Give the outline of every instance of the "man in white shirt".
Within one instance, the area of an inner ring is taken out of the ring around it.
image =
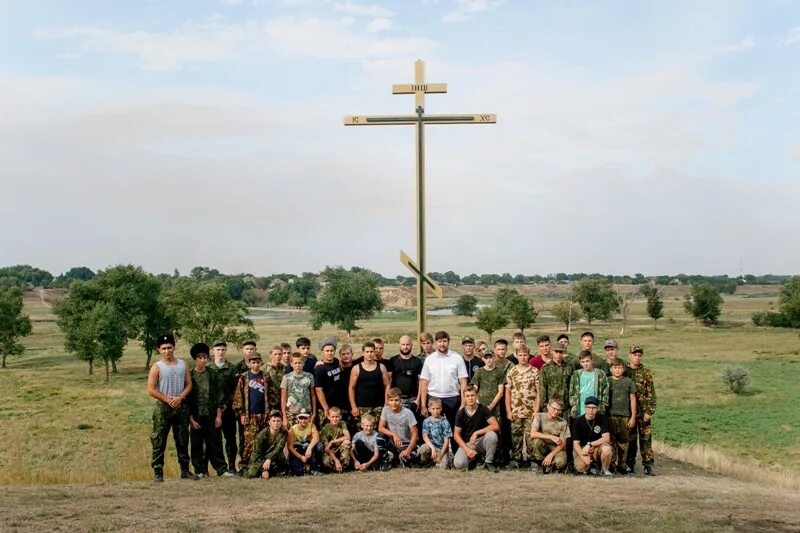
[[[435,334],[436,351],[427,357],[426,356],[420,376],[420,394],[421,412],[423,417],[428,417],[427,400],[429,396],[438,398],[442,401],[443,413],[453,428],[455,416],[459,409],[463,407],[463,394],[467,385],[468,373],[464,359],[456,352],[449,349],[450,336],[446,331],[440,331]]]

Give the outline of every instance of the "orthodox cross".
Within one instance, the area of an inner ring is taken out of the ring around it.
[[[414,273],[417,281],[417,334],[424,332],[426,327],[426,287],[440,299],[443,295],[441,287],[426,273],[425,206],[425,159],[424,126],[428,124],[496,124],[496,114],[424,114],[425,94],[439,94],[448,92],[445,83],[426,83],[424,75],[424,62],[418,59],[415,63],[415,79],[413,84],[397,84],[392,87],[393,94],[413,94],[415,98],[415,115],[385,115],[371,116],[357,115],[345,116],[344,126],[393,125],[415,125],[416,139],[417,245],[417,260],[416,264],[402,249],[400,254],[401,262]]]

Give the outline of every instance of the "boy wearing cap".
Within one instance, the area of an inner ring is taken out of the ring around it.
[[[516,355],[519,362],[516,366],[509,370],[506,376],[505,398],[507,417],[511,423],[512,455],[509,467],[514,468],[519,468],[523,462],[522,445],[526,444],[528,458],[534,454],[530,437],[531,423],[534,414],[540,411],[539,382],[539,371],[529,364],[530,350],[526,345],[522,344],[517,349]],[[534,468],[538,467],[535,463],[530,466]]]
[[[230,475],[222,451],[220,430],[225,403],[219,383],[217,374],[207,368],[210,348],[205,343],[197,343],[191,347],[190,354],[195,362],[194,368],[190,372],[192,384],[192,389],[187,401],[190,412],[189,416],[190,430],[191,460],[196,477],[208,477],[209,473],[208,468],[209,461],[219,476]]]
[[[636,419],[636,401],[635,388],[631,379],[624,377],[625,363],[620,359],[615,359],[611,364],[611,378],[609,382],[609,402],[608,413],[611,432],[611,443],[615,452],[617,473],[627,474],[627,451],[630,438],[630,430],[635,427]]]
[[[227,459],[228,471],[236,473],[236,460],[238,451],[237,440],[237,417],[233,409],[233,399],[238,380],[237,366],[227,360],[227,345],[225,341],[219,340],[214,343],[213,351],[214,355],[214,363],[208,368],[217,375],[218,381],[224,401],[224,406],[222,416],[221,435],[224,439],[224,449]]]
[[[265,480],[272,476],[285,473],[287,465],[286,460],[286,446],[288,435],[287,431],[282,427],[282,413],[277,410],[272,410],[269,415],[269,426],[257,434],[253,445],[252,460],[244,474],[245,478],[253,478],[260,477]]]
[[[240,376],[235,394],[233,406],[243,430],[242,449],[240,464],[240,472],[243,476],[244,471],[249,465],[254,440],[256,435],[267,426],[269,409],[268,402],[268,392],[269,382],[261,369],[262,363],[261,355],[254,350],[248,356],[249,370]]]
[[[566,469],[568,462],[566,450],[571,436],[568,422],[560,416],[563,410],[563,401],[557,398],[553,398],[547,404],[547,409],[545,413],[536,413],[532,422],[530,436],[532,440],[532,457],[541,467],[545,473],[555,471],[562,472]]]
[[[304,361],[302,353],[297,352],[292,355],[291,362],[292,372],[283,376],[281,383],[281,408],[284,418],[284,426],[288,428],[295,424],[299,413],[304,410],[312,415],[312,419],[315,415],[317,407],[317,398],[314,392],[314,376],[310,373],[303,370]]]
[[[602,361],[599,367],[602,370],[606,373],[607,377],[611,377],[611,365],[618,357],[618,343],[612,339],[607,339],[604,344],[604,348],[606,359]],[[623,360],[623,365],[625,364]]]
[[[188,367],[184,361],[174,357],[175,341],[173,334],[160,336],[156,343],[162,359],[151,366],[148,376],[148,394],[156,400],[152,418],[153,426],[151,435],[152,455],[152,467],[154,471],[154,481],[159,483],[164,481],[163,474],[164,454],[170,429],[173,433],[182,479],[196,479],[189,469],[190,458],[188,453],[189,439],[189,414],[188,407],[184,402],[192,390],[191,378]]]
[[[613,450],[610,444],[610,430],[606,418],[600,413],[601,403],[597,397],[589,396],[583,401],[585,414],[573,420],[571,431],[573,442],[574,468],[580,473],[600,474],[600,468],[604,477],[614,476],[609,470],[613,457]]]
[[[566,402],[568,395],[568,386],[570,378],[573,372],[573,368],[565,359],[566,348],[562,344],[556,343],[552,348],[551,352],[552,356],[551,360],[543,366],[540,375],[540,392],[542,405],[548,405],[551,399],[557,398],[564,402],[564,412],[568,413]]]
[[[246,339],[242,345],[242,351],[243,359],[235,365],[236,374],[240,378],[242,374],[247,373],[249,369],[248,358],[257,351],[257,346],[255,341],[251,339]],[[238,433],[239,441],[239,446],[238,451],[240,458],[244,456],[245,427],[241,422],[241,418],[237,416]]]
[[[468,381],[471,381],[477,369],[483,366],[483,362],[480,357],[477,357],[475,353],[475,342],[473,338],[469,336],[465,336],[462,340],[462,349],[463,353],[462,356],[466,364],[468,375]]]
[[[571,407],[570,416],[576,418],[584,414],[584,405],[585,399],[591,396],[600,398],[601,408],[604,412],[608,402],[608,383],[607,378],[604,372],[598,369],[593,367],[593,356],[590,351],[584,350],[579,355],[579,359],[581,368],[573,372],[570,379],[569,390],[569,403]]]
[[[287,447],[289,454],[289,464],[291,473],[296,476],[301,476],[307,473],[314,475],[318,475],[319,459],[316,447],[319,441],[319,434],[316,428],[311,422],[311,414],[309,410],[302,408],[296,417],[297,423],[291,426],[288,432]]]
[[[340,473],[347,469],[350,465],[351,457],[351,451],[350,434],[345,423],[342,420],[341,408],[332,405],[327,411],[327,423],[320,431],[320,441],[317,445],[317,452],[322,458],[322,466],[328,471],[332,471]]]
[[[641,450],[643,468],[646,475],[655,475],[652,469],[654,458],[652,447],[652,420],[656,407],[656,393],[652,371],[641,363],[643,348],[635,345],[630,348],[629,358],[630,362],[627,371],[627,375],[633,382],[636,390],[637,408],[637,422],[627,451],[627,465],[632,473],[634,470],[637,448]]]
[[[479,403],[486,406],[495,418],[499,419],[501,415],[501,405],[504,401],[505,372],[496,366],[496,355],[490,350],[485,352],[482,357],[485,366],[478,369],[472,379],[471,384],[477,388]]]

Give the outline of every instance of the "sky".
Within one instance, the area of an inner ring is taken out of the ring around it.
[[[497,125],[434,125],[426,128],[428,270],[439,272],[537,274],[580,272],[666,274],[800,273],[800,195],[800,3],[789,1],[560,2],[499,0],[369,0],[0,1],[0,185],[4,229],[0,234],[0,265],[31,264],[58,273],[82,264],[96,270],[120,263],[137,263],[152,272],[186,271],[198,265],[259,275],[322,270],[326,265],[365,266],[386,275],[409,274],[399,260],[401,249],[416,258],[414,130],[411,126],[343,127],[345,114],[408,114],[414,112],[414,96],[392,94],[391,85],[413,82],[415,59],[425,60],[427,82],[447,83],[448,93],[426,95],[426,113],[497,113]]]

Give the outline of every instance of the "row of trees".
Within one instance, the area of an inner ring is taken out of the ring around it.
[[[770,274],[759,276],[749,274],[738,278],[725,275],[706,276],[681,274],[647,277],[640,273],[633,275],[607,275],[580,273],[560,273],[545,275],[503,274],[471,274],[462,276],[452,271],[428,273],[431,278],[443,285],[483,285],[568,284],[588,278],[603,278],[614,284],[655,285],[708,283],[720,292],[732,294],[740,284],[782,284],[790,277]],[[233,299],[251,304],[270,303],[274,305],[288,304],[298,307],[308,307],[318,289],[322,273],[305,272],[299,275],[284,273],[265,276],[256,276],[248,273],[224,274],[214,268],[199,266],[192,268],[187,276],[198,281],[221,281],[226,285]],[[55,277],[50,272],[28,265],[17,265],[0,268],[0,287],[15,286],[23,289],[39,287],[43,288],[54,287],[66,288],[74,281],[89,281],[95,277],[95,272],[85,266],[75,267]],[[410,286],[416,284],[416,278],[402,275],[390,278],[375,273],[381,286]],[[177,270],[171,277],[181,277]],[[354,267],[351,271],[360,271],[365,269]],[[167,273],[158,277],[170,277]],[[266,300],[268,290],[271,299]]]
[[[582,319],[589,324],[597,320],[610,320],[616,312],[622,315],[622,333],[624,333],[634,293],[619,294],[610,281],[601,277],[583,278],[575,284],[570,293],[570,300],[553,304],[548,311],[570,331],[573,323]],[[479,309],[477,298],[467,295],[460,297],[455,308],[455,314],[463,316],[476,316],[476,326],[491,337],[494,332],[512,324],[522,332],[534,323],[538,314],[531,301],[512,288],[502,288],[497,292],[493,303]],[[716,325],[722,310],[723,301],[719,288],[707,283],[694,283],[685,298],[684,310],[704,325]],[[664,312],[663,296],[655,285],[645,285],[638,292],[645,297],[647,314],[653,319],[655,329]],[[797,308],[800,313],[800,281],[797,281],[798,293]]]

